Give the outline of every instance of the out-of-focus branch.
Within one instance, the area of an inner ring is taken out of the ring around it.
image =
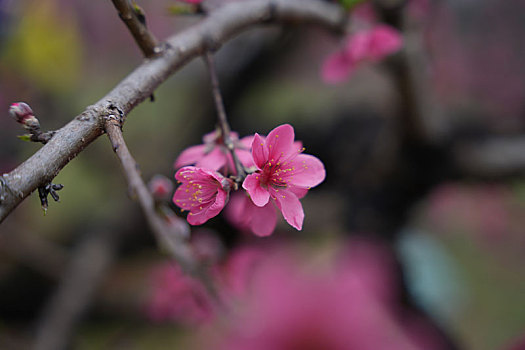
[[[346,25],[347,15],[340,6],[316,0],[247,0],[242,2],[232,2],[213,12],[205,19],[187,30],[168,39],[166,49],[153,58],[144,62],[102,99],[88,108],[67,125],[57,131],[53,138],[35,154],[11,172],[3,175],[0,185],[0,193],[4,199],[0,202],[0,223],[26,197],[38,187],[50,182],[66,164],[94,140],[103,133],[105,117],[119,111],[126,115],[135,107],[151,95],[155,89],[177,70],[194,58],[200,56],[209,49],[216,50],[225,42],[240,32],[259,24],[268,23],[304,23],[319,24],[336,31],[343,31]]]
[[[116,238],[113,234],[106,232],[93,232],[84,239],[73,253],[72,260],[65,272],[57,290],[46,307],[37,327],[35,340],[33,346],[33,350],[58,350],[67,348],[74,329],[82,315],[89,305],[94,293],[111,264],[115,254],[116,246]]]
[[[465,175],[477,178],[489,179],[494,179],[506,177],[521,176],[525,175],[525,136],[519,136],[517,137],[505,137],[495,138],[477,142],[461,142],[454,146],[453,151],[454,160],[459,171]]]
[[[153,56],[160,52],[158,40],[154,36],[147,28],[146,26],[144,17],[140,18],[139,16],[145,16],[141,13],[137,13],[137,11],[141,11],[138,7],[135,11],[134,9],[128,0],[111,0],[118,11],[120,17],[128,28],[137,44],[143,52],[144,56],[148,58]]]

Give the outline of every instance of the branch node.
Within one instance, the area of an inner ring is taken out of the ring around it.
[[[203,34],[203,37],[204,49],[211,54],[211,53],[215,53],[221,46],[221,45],[214,37],[211,33],[207,32]]]

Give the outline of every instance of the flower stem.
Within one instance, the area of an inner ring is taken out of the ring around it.
[[[234,163],[237,175],[235,181],[240,184],[246,176],[246,171],[243,165],[240,161],[235,152],[235,145],[230,135],[231,129],[228,121],[220,89],[216,70],[212,55],[208,50],[204,56],[210,77],[212,88],[212,92],[217,112],[219,128],[220,128],[224,143],[230,152]]]

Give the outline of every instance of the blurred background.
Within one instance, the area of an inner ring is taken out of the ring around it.
[[[396,307],[421,316],[421,323],[429,325],[437,349],[508,349],[524,335],[525,327],[525,92],[525,2],[518,0],[412,0],[373,2],[376,19],[402,31],[404,49],[381,62],[360,65],[343,84],[325,84],[319,72],[326,57],[340,48],[342,38],[316,26],[266,27],[247,31],[224,46],[216,55],[218,74],[232,128],[242,136],[267,133],[277,125],[290,122],[309,153],[324,161],[328,178],[302,200],[306,216],[303,232],[297,232],[280,219],[275,234],[265,239],[238,231],[220,215],[192,232],[220,238],[212,244],[225,257],[243,245],[299,244],[314,255],[358,242],[381,246],[381,255],[390,257],[395,282],[388,287],[399,289]],[[127,185],[108,141],[103,135],[66,166],[53,182],[63,184],[59,203],[51,202],[45,217],[35,194],[26,199],[0,226],[0,349],[27,349],[38,343],[45,350],[45,341],[61,338],[64,347],[79,349],[162,349],[179,346],[194,329],[176,320],[154,319],[146,311],[155,286],[151,272],[170,258],[159,250],[136,203],[129,199]],[[10,103],[24,101],[32,107],[44,130],[58,129],[102,97],[144,59],[110,1],[0,0],[0,172],[9,172],[42,146],[17,139],[24,132],[7,114]],[[158,173],[173,179],[175,157],[187,147],[201,143],[202,136],[214,129],[216,117],[204,62],[196,58],[155,91],[155,102],[144,102],[129,115],[123,133],[146,181]],[[150,30],[161,39],[199,22],[200,16],[173,16],[174,0],[141,1]]]

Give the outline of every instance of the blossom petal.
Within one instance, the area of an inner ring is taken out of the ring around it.
[[[253,139],[252,146],[252,153],[253,159],[256,165],[259,169],[262,169],[267,161],[268,161],[268,151],[266,147],[264,141],[259,134],[256,133]]]
[[[235,152],[239,160],[246,168],[250,168],[255,166],[255,163],[252,155],[251,152],[245,150],[239,149],[238,148]]]
[[[187,221],[192,225],[200,225],[204,223],[211,218],[217,216],[224,207],[228,198],[228,194],[223,190],[219,190],[215,198],[214,202],[206,206],[201,207],[204,209],[193,210],[188,214]]]
[[[251,213],[251,217],[250,228],[252,232],[256,235],[261,237],[268,236],[272,234],[275,228],[277,221],[276,209],[272,203],[268,202],[265,206],[261,207],[257,207],[251,203],[249,209]]]
[[[227,156],[219,147],[215,147],[211,152],[206,155],[196,163],[196,167],[213,170],[217,170],[226,164],[227,160]]]
[[[349,57],[345,51],[339,51],[332,54],[325,59],[321,68],[321,78],[324,83],[330,84],[334,84],[342,82],[346,80],[355,67],[355,62]]]
[[[195,175],[193,175],[197,170],[197,168],[193,166],[187,166],[178,170],[175,175],[175,179],[181,182],[186,182],[190,180]]]
[[[260,183],[259,178],[259,174],[255,173],[247,176],[243,183],[243,187],[249,194],[253,202],[256,206],[261,207],[267,204],[269,200],[270,194],[267,189],[263,188]]]
[[[246,208],[250,205],[255,207],[249,198],[247,194],[243,191],[237,191],[232,194],[224,213],[226,218],[231,224],[239,229],[244,229],[248,228],[249,217]]]
[[[291,191],[300,199],[304,197],[305,197],[308,192],[308,189],[306,188],[298,187],[291,185],[290,185],[286,188]]]
[[[371,32],[367,30],[361,31],[349,37],[346,44],[346,52],[347,54],[353,62],[357,63],[366,59],[369,58],[370,45],[371,41]]]
[[[295,155],[297,151],[294,145],[294,130],[292,126],[288,124],[283,124],[273,129],[267,136],[265,141],[265,145],[268,151],[268,156],[267,160],[272,163],[287,159],[292,155]]]
[[[298,230],[301,230],[304,219],[304,212],[301,204],[298,198],[293,192],[286,189],[280,189],[278,190],[271,188],[272,196],[276,201],[277,205],[281,211],[285,219],[290,225]]]
[[[402,44],[402,38],[400,32],[394,28],[387,25],[378,25],[372,30],[371,34],[370,45],[368,54],[370,60],[375,61],[380,60],[386,56],[391,54],[397,51],[401,48]]]
[[[193,146],[188,148],[181,153],[177,158],[175,162],[174,167],[176,169],[186,165],[194,164],[205,156],[205,145],[199,145]]]
[[[281,176],[286,183],[290,185],[307,188],[316,186],[324,180],[326,176],[324,165],[319,159],[311,155],[300,154],[286,165],[286,167],[293,170],[287,172],[283,172]]]
[[[250,149],[252,145],[255,135],[251,135],[243,137],[239,140],[239,144],[243,147],[247,149]],[[259,135],[263,140],[264,142],[264,138],[260,135]]]

